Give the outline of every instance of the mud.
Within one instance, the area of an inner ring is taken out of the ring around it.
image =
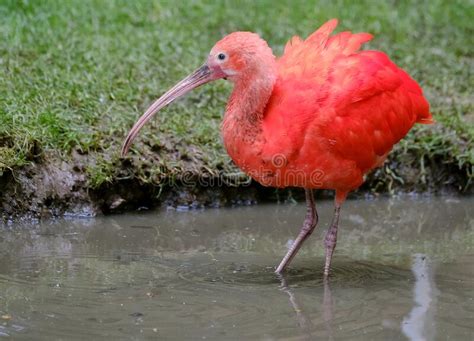
[[[123,160],[118,166],[113,179],[98,186],[92,186],[87,175],[87,166],[94,162],[91,155],[74,155],[71,161],[49,154],[18,170],[4,172],[0,179],[0,215],[3,220],[15,218],[37,219],[61,216],[70,216],[83,217],[137,210],[151,209],[162,206],[183,210],[213,207],[251,205],[257,202],[303,200],[302,189],[291,189],[279,190],[264,187],[254,182],[242,182],[222,181],[226,171],[201,170],[198,166],[188,170],[182,168],[178,174],[166,173],[160,176],[159,181],[144,181],[143,174],[149,174],[149,163],[139,166],[132,160]],[[398,162],[400,156],[394,155],[383,167],[370,174],[365,183],[353,196],[406,193],[419,193],[430,194],[447,193],[473,194],[472,184],[453,165],[444,165],[433,160],[425,164],[421,172],[418,166],[419,162],[414,155],[404,163]],[[318,197],[332,197],[331,191],[318,191]]]
[[[75,158],[74,163],[64,161],[59,159],[50,158],[39,163],[33,163],[19,170],[5,172],[0,178],[0,216],[4,221],[13,218],[36,219],[64,216],[89,217],[99,215],[129,211],[150,209],[165,205],[180,210],[237,205],[251,205],[265,198],[272,197],[273,189],[264,188],[255,183],[251,183],[240,187],[222,185],[217,175],[186,173],[186,182],[178,181],[164,181],[160,184],[149,182],[143,182],[139,177],[116,180],[111,183],[106,183],[96,188],[88,183],[86,168],[87,158]]]

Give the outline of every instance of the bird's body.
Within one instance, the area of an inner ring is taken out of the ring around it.
[[[224,118],[222,133],[227,151],[236,164],[260,183],[274,187],[299,187],[315,189],[332,189],[347,193],[362,185],[364,174],[382,164],[393,145],[403,138],[416,122],[427,123],[431,121],[427,103],[418,84],[379,51],[358,51],[361,45],[372,38],[370,34],[345,32],[329,37],[337,22],[333,20],[328,22],[305,41],[295,37],[287,45],[283,56],[278,59],[268,59],[266,63],[275,63],[275,75],[271,94],[268,99],[252,87],[235,87]],[[232,105],[239,100],[254,103],[256,109],[243,105]]]
[[[235,84],[229,100],[222,125],[222,133],[226,150],[237,166],[263,185],[277,187],[301,187],[306,189],[307,214],[300,233],[277,269],[280,273],[293,258],[304,241],[314,230],[318,220],[312,189],[332,189],[336,192],[334,217],[325,239],[326,253],[325,274],[328,275],[331,258],[336,242],[340,208],[348,193],[361,185],[365,174],[381,165],[394,145],[405,136],[415,123],[432,123],[429,105],[417,83],[404,71],[398,67],[381,51],[360,50],[361,45],[373,38],[370,34],[345,32],[330,36],[337,25],[336,19],[327,22],[305,40],[295,37],[286,45],[283,57],[275,58],[267,43],[254,33],[238,32],[227,35],[213,47],[205,65],[175,86],[154,103],[133,127],[123,147],[124,154],[139,130],[154,113],[191,89],[215,79],[226,78]]]

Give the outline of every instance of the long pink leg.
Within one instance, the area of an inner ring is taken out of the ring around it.
[[[275,272],[280,274],[290,262],[297,253],[300,248],[305,240],[309,237],[314,230],[316,226],[318,221],[318,217],[315,205],[313,193],[312,189],[305,189],[306,201],[307,207],[307,211],[303,226],[300,231],[296,239],[293,243],[285,256],[280,263]]]
[[[337,233],[339,222],[340,209],[347,195],[347,192],[336,192],[335,207],[333,219],[331,224],[326,234],[324,241],[326,251],[324,271],[324,275],[327,277],[329,274],[332,257],[337,241]]]
[[[339,220],[340,205],[335,205],[335,211],[331,225],[328,230],[325,237],[324,242],[326,250],[324,273],[325,276],[328,276],[330,268],[333,253],[336,246],[337,240],[337,232]]]

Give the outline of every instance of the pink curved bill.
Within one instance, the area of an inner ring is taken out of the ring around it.
[[[153,116],[157,112],[164,107],[171,103],[179,97],[185,94],[191,90],[213,80],[212,74],[210,68],[205,64],[178,83],[152,104],[133,126],[123,144],[121,154],[123,158],[126,155],[133,141],[138,134],[140,130]]]

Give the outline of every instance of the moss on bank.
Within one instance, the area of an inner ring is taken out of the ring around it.
[[[184,174],[232,174],[236,172],[221,146],[219,124],[230,86],[222,81],[197,90],[171,106],[144,129],[128,161],[119,159],[119,148],[129,128],[150,102],[178,80],[202,63],[210,47],[225,34],[237,30],[257,31],[280,54],[285,43],[294,34],[306,36],[331,17],[341,18],[339,30],[368,31],[376,36],[368,47],[383,50],[420,82],[430,102],[437,125],[415,128],[397,147],[385,167],[370,176],[365,188],[373,191],[434,189],[447,186],[462,192],[472,191],[474,121],[472,91],[474,84],[473,70],[472,17],[473,6],[466,1],[389,1],[375,4],[370,1],[225,1],[221,2],[201,1],[141,1],[57,0],[27,1],[5,0],[0,3],[0,69],[0,173],[15,175],[31,166],[63,161],[72,166],[81,154],[81,171],[87,175],[81,186],[95,191],[128,180],[159,187]]]

